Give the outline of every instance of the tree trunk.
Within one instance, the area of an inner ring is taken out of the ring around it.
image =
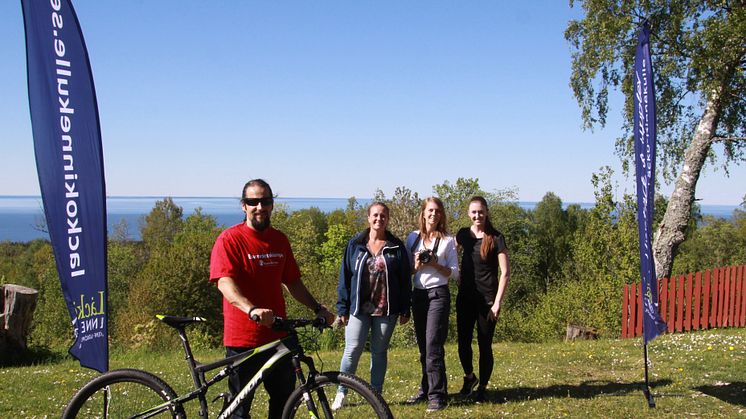
[[[683,168],[675,184],[675,188],[670,198],[666,211],[655,235],[653,246],[656,274],[658,278],[669,277],[672,271],[673,261],[679,245],[685,240],[685,232],[691,216],[691,210],[695,197],[696,185],[703,166],[712,144],[721,108],[718,92],[713,92],[708,101],[703,115],[697,127],[692,141],[686,149]]]
[[[18,285],[7,284],[0,287],[0,295],[2,298],[0,305],[4,310],[0,313],[0,351],[27,349],[27,340],[36,304],[38,292],[36,290]]]

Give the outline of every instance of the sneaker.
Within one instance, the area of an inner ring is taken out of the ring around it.
[[[345,394],[341,392],[337,392],[334,400],[332,404],[331,409],[334,411],[341,409],[344,404],[345,396]]]
[[[423,392],[420,390],[417,394],[413,396],[406,400],[405,404],[410,405],[416,404],[427,401],[427,395]]]
[[[480,403],[486,401],[486,388],[481,386],[477,388],[476,393],[474,397],[474,402]]]
[[[460,395],[465,397],[471,395],[475,388],[480,383],[476,375],[472,373],[468,376],[464,376],[464,381],[463,386],[459,393]]]
[[[443,400],[437,399],[432,399],[428,401],[426,412],[432,412],[439,411],[445,409],[446,405],[446,404]]]

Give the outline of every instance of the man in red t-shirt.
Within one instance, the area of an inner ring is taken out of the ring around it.
[[[301,280],[299,270],[286,235],[270,226],[273,198],[271,187],[263,179],[254,179],[245,184],[242,194],[242,208],[246,215],[245,222],[226,229],[217,239],[212,250],[210,266],[210,281],[215,282],[223,295],[224,339],[227,357],[252,349],[282,337],[284,333],[270,329],[274,316],[285,317],[286,311],[282,288],[283,284],[296,300],[310,308],[319,316],[325,318],[328,324],[332,324],[334,316],[312,296]],[[295,387],[295,375],[288,359],[278,365],[264,382],[265,388],[269,396],[269,418],[280,417],[285,402]],[[259,354],[239,367],[237,373],[229,377],[229,389],[235,395],[248,383],[249,379],[272,354],[268,353]],[[247,417],[254,396],[250,395],[233,417]],[[251,320],[252,316],[258,317],[258,321]]]

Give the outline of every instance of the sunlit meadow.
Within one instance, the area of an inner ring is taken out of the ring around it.
[[[511,343],[495,343],[495,368],[488,386],[488,402],[476,403],[457,397],[462,375],[455,344],[446,346],[450,402],[444,411],[426,414],[424,405],[406,406],[403,401],[416,392],[420,373],[416,348],[391,349],[389,356],[389,367],[384,394],[396,417],[407,418],[431,417],[435,418],[556,417],[746,417],[746,329],[724,329],[662,336],[649,344],[650,380],[657,407],[650,410],[641,390],[644,369],[641,339],[562,342],[539,344]],[[57,418],[74,391],[96,374],[81,368],[74,360],[58,355],[49,356],[42,364],[0,368],[0,417]],[[186,391],[190,383],[181,352],[157,353],[138,351],[123,353],[113,351],[111,368],[132,367],[146,369],[165,379],[180,393]],[[317,367],[327,370],[338,369],[340,351],[318,353]],[[264,417],[266,397],[262,389],[255,400],[255,417]],[[198,351],[198,359],[208,360],[220,358],[223,350]],[[364,355],[358,375],[367,380],[369,358]],[[226,390],[221,382],[208,396]],[[219,407],[215,403],[214,418]]]

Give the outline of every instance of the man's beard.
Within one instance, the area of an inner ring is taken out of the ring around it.
[[[262,231],[266,229],[266,228],[270,226],[270,219],[268,216],[264,217],[263,221],[259,221],[255,218],[251,218],[250,222],[253,228],[258,231]]]

